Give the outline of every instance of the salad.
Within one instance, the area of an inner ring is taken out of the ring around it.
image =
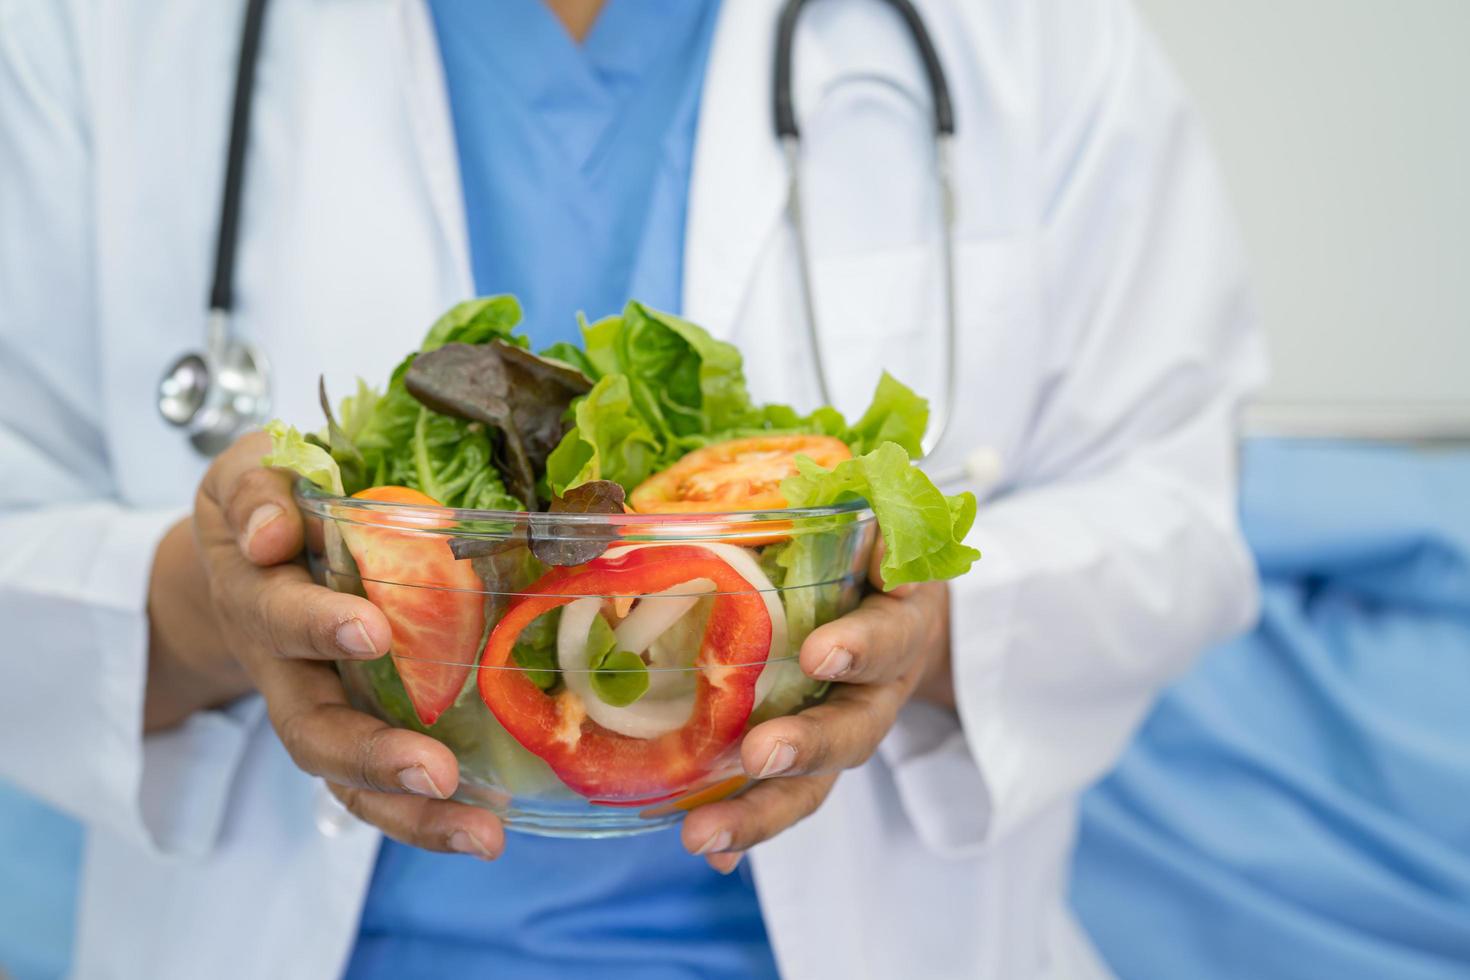
[[[925,400],[884,374],[866,411],[853,423],[828,406],[807,414],[750,398],[738,350],[691,323],[633,302],[620,315],[581,325],[582,342],[531,352],[514,297],[496,296],[461,303],[443,315],[379,390],[363,382],[333,408],[322,386],[323,429],[307,435],[278,421],[268,426],[274,446],[263,462],[299,473],[314,574],[330,587],[362,593],[382,609],[394,631],[390,657],[339,666],[354,702],[394,724],[426,732],[451,746],[480,802],[530,819],[560,804],[564,828],[575,827],[589,806],[648,807],[727,780],[740,738],[752,725],[812,703],[825,687],[803,675],[794,658],[807,634],[857,604],[877,527],[884,587],[958,576],[980,556],[963,542],[977,511],[973,495],[944,496],[914,464],[929,414]]]

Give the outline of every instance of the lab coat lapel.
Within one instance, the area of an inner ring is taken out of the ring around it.
[[[452,265],[452,274],[460,286],[459,294],[467,296],[474,292],[459,163],[442,62],[433,25],[425,0],[398,0],[398,14],[402,25],[400,53],[394,67],[398,71],[405,112],[435,218]]]
[[[447,305],[470,294],[471,286],[455,148],[432,29],[422,0],[362,0],[352,3],[319,2],[283,6],[268,43],[291,43],[290,64],[301,66],[301,79],[286,99],[291,164],[275,173],[265,166],[252,173],[246,199],[279,212],[280,230],[246,216],[242,276],[251,256],[268,256],[277,268],[254,293],[278,298],[281,309],[263,318],[268,350],[300,350],[298,358],[277,359],[277,413],[291,423],[307,425],[320,418],[315,405],[316,365],[322,365],[330,393],[350,392],[357,377],[384,378],[398,357],[358,339],[364,336],[400,337],[397,350],[414,343]],[[263,147],[277,125],[263,100],[259,120]],[[314,30],[285,31],[291,11]],[[262,97],[277,83],[277,75],[262,74]],[[242,297],[251,284],[242,278]]]
[[[722,4],[704,83],[687,209],[684,266],[684,315],[720,335],[729,335],[760,254],[777,227],[785,198],[785,167],[772,128],[772,51],[780,0],[741,0]]]

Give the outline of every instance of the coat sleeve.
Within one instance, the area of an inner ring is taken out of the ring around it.
[[[942,854],[971,855],[1078,793],[1110,769],[1157,692],[1208,646],[1249,625],[1258,606],[1254,566],[1236,525],[1236,417],[1239,402],[1264,378],[1265,364],[1235,230],[1199,119],[1131,6],[1121,2],[1040,4],[1043,126],[1042,299],[1048,358],[1033,419],[999,494],[982,506],[971,540],[985,556],[953,589],[952,649],[959,718],[923,704],[909,705],[880,751],[893,772],[905,810],[924,843]],[[1044,27],[1054,6],[1067,15]]]
[[[122,503],[106,450],[100,339],[95,326],[93,179],[85,60],[86,19],[74,5],[56,0],[14,0],[0,5],[0,258],[0,619],[5,683],[0,683],[0,776],[81,819],[168,852],[201,852],[212,843],[248,732],[258,721],[259,707],[248,699],[225,711],[201,713],[171,732],[144,738],[141,725],[148,648],[147,587],[155,548],[164,531],[188,510],[181,506],[142,509]]]

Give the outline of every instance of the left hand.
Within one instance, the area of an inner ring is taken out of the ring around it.
[[[855,611],[813,631],[799,652],[802,670],[813,678],[837,681],[826,701],[795,715],[768,720],[746,733],[741,748],[742,768],[757,782],[740,796],[694,808],[683,822],[682,841],[689,852],[705,855],[711,866],[725,874],[735,869],[747,848],[770,838],[815,811],[827,797],[840,771],[866,763],[895,721],[900,708],[915,695],[953,709],[954,695],[950,674],[949,586],[939,581],[869,595]]]

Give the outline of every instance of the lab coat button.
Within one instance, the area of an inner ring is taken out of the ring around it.
[[[977,489],[982,492],[992,489],[1001,479],[1004,474],[1004,462],[998,450],[990,446],[982,446],[976,448],[967,455],[964,464],[966,472]]]
[[[359,821],[341,803],[323,782],[318,788],[314,809],[314,820],[319,833],[325,838],[336,838],[351,829]]]

